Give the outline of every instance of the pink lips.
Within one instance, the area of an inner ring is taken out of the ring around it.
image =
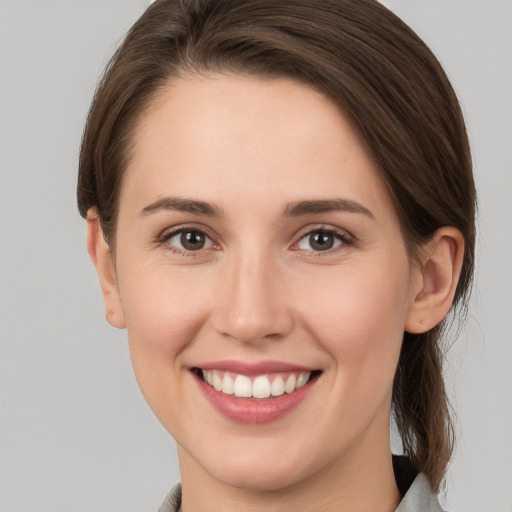
[[[231,420],[242,423],[259,424],[271,422],[279,419],[290,412],[302,402],[311,390],[317,379],[312,380],[302,387],[290,393],[266,399],[240,398],[217,391],[205,382],[198,375],[196,379],[203,394],[216,410]],[[245,375],[249,377],[266,374],[294,372],[311,372],[310,368],[274,361],[264,361],[256,363],[251,363],[229,360],[201,363],[200,368],[204,370],[217,370]]]

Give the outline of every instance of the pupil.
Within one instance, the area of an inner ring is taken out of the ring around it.
[[[328,250],[332,248],[334,244],[334,238],[331,234],[323,232],[318,232],[310,235],[310,244],[312,248],[319,251],[323,251]]]
[[[198,232],[183,232],[181,235],[181,243],[183,247],[187,250],[199,250],[203,247],[205,243],[205,239],[204,235]]]

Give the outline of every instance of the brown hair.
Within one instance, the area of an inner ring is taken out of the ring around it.
[[[107,242],[113,245],[120,188],[124,170],[130,157],[128,149],[131,135],[137,120],[156,93],[171,80],[190,72],[205,73],[230,72],[269,77],[289,77],[311,86],[332,98],[352,120],[364,139],[392,195],[410,253],[442,226],[455,226],[465,238],[464,262],[454,301],[464,312],[473,273],[475,228],[474,221],[476,202],[469,147],[462,114],[452,87],[436,58],[415,33],[389,10],[372,0],[157,0],[134,25],[110,62],[96,92],[88,118],[81,147],[78,186],[79,213],[85,218],[88,208],[97,207]],[[404,449],[415,467],[426,474],[433,488],[438,490],[453,450],[453,431],[442,373],[443,355],[440,326],[422,334],[405,333],[393,391],[393,411]]]

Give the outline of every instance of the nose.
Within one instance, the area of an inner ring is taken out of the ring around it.
[[[267,254],[250,254],[230,261],[223,273],[214,315],[214,328],[221,334],[249,344],[260,344],[265,341],[283,338],[293,329],[293,317],[291,303],[284,284],[283,270],[279,270],[279,265]]]

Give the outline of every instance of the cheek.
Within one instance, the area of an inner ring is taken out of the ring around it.
[[[191,345],[206,316],[205,309],[203,287],[193,287],[189,279],[180,278],[180,272],[173,272],[171,279],[168,271],[158,271],[141,268],[137,272],[131,269],[130,273],[120,274],[121,301],[125,315],[131,358],[136,378],[143,394],[151,407],[159,417],[167,410],[168,404],[177,403],[185,391],[181,388],[182,382],[180,378],[184,371],[180,354]]]
[[[337,389],[342,396],[346,396],[347,388],[361,400],[367,400],[372,396],[381,398],[390,392],[403,338],[405,315],[407,309],[408,283],[407,275],[398,267],[384,265],[372,272],[367,266],[364,273],[359,272],[354,268],[349,271],[345,269],[336,276],[330,274],[324,278],[315,278],[315,285],[304,294],[308,298],[301,307],[305,311],[309,311],[307,327],[313,336],[332,357]],[[382,268],[390,269],[383,273]]]
[[[137,345],[143,345],[148,352],[172,355],[180,352],[193,337],[193,333],[200,328],[204,316],[206,291],[208,284],[198,276],[198,280],[191,280],[189,275],[165,268],[157,270],[140,266],[139,271],[131,269],[120,278],[121,286],[121,301],[125,315],[128,334],[132,344]]]

